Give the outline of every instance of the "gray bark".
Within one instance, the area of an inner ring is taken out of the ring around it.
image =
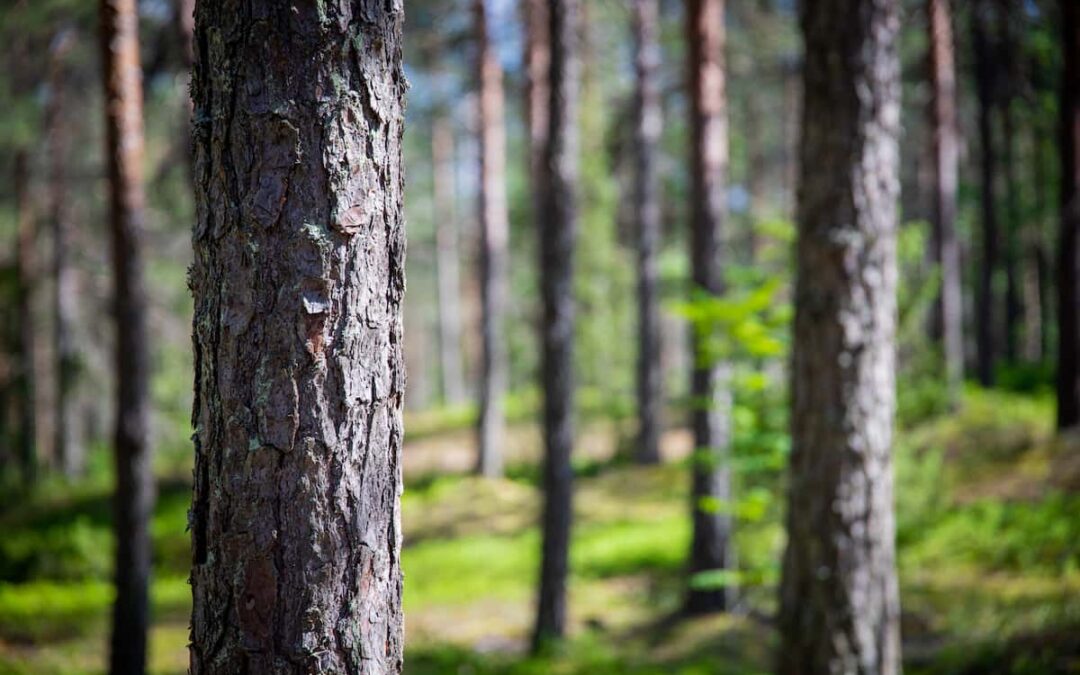
[[[479,393],[478,447],[477,473],[490,477],[501,475],[505,420],[503,407],[507,378],[507,357],[503,326],[507,293],[509,223],[506,196],[503,70],[490,40],[485,0],[476,0],[474,9],[476,24],[479,117],[480,176],[479,195],[481,327],[482,346]]]
[[[932,200],[934,260],[940,272],[940,290],[934,309],[937,314],[935,321],[943,347],[947,377],[951,397],[955,400],[960,396],[964,372],[962,288],[960,250],[956,232],[958,169],[958,151],[956,109],[956,91],[952,13],[949,0],[928,0],[927,8],[929,23],[931,83],[932,87],[931,116],[934,179]]]
[[[436,244],[436,262],[439,346],[442,393],[444,403],[457,406],[465,400],[462,358],[458,228],[455,180],[454,139],[449,120],[439,116],[432,126],[432,160],[434,193],[433,197]]]
[[[809,0],[802,6],[801,21],[805,40],[804,101],[793,346],[792,452],[787,520],[788,543],[782,573],[778,673],[890,675],[900,672],[899,605],[895,558],[891,447],[895,396],[896,256],[900,66],[898,55],[899,7],[898,0]]]
[[[324,3],[257,1],[197,4],[193,91],[197,221],[193,232],[194,258],[190,279],[195,301],[195,480],[190,522],[193,541],[191,663],[192,675],[219,673],[343,673],[373,675],[401,672],[403,639],[400,508],[402,415],[405,375],[402,353],[405,235],[403,212],[402,136],[405,81],[401,63],[403,1],[372,0]]]
[[[578,119],[580,84],[579,40],[580,0],[551,0],[548,5],[550,47],[549,98],[546,114],[548,125],[539,172],[539,221],[541,288],[543,308],[541,325],[544,453],[542,477],[544,493],[542,521],[542,555],[537,616],[533,638],[534,651],[564,636],[566,620],[566,591],[572,510],[572,478],[571,455],[574,439],[575,378],[574,365],[575,306],[573,264],[578,225],[579,134]]]
[[[690,237],[691,276],[695,289],[715,296],[724,294],[723,262],[728,160],[728,126],[725,54],[725,0],[689,0],[687,4],[687,30],[690,95],[692,223]],[[705,337],[695,330],[692,338],[693,370],[691,382],[692,425],[695,455],[692,465],[691,505],[693,528],[689,565],[691,574],[736,568],[730,502],[732,498],[730,460],[732,399],[730,389],[731,365],[722,361],[704,361]],[[686,611],[696,613],[730,609],[736,595],[733,583],[719,588],[690,588],[685,602]]]
[[[142,85],[136,0],[101,0],[100,23],[103,62],[108,173],[110,190],[112,257],[116,329],[115,369],[117,380],[115,447],[116,493],[115,500],[116,560],[115,568],[116,588],[111,639],[110,670],[114,675],[143,673],[146,667],[151,553],[149,526],[155,500],[150,439],[149,348],[146,327],[147,305],[142,245],[145,214],[145,199],[142,174],[143,146]]]
[[[659,4],[657,0],[635,0],[633,22],[635,41],[635,62],[636,78],[635,105],[636,111],[634,149],[634,215],[637,226],[638,323],[637,390],[639,427],[636,458],[639,463],[654,464],[660,461],[660,437],[662,428],[663,391],[661,315],[660,317],[657,259],[661,238],[661,222],[659,168],[659,145],[662,121],[661,95],[657,72],[660,65],[659,24]]]

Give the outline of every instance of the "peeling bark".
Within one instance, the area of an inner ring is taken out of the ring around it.
[[[777,672],[790,675],[893,675],[900,672],[899,599],[896,573],[891,452],[895,401],[896,259],[900,69],[898,54],[899,8],[897,0],[808,0],[802,7],[801,20],[806,46],[803,123],[793,346],[792,448],[787,519],[788,544],[783,562]]]
[[[403,639],[400,509],[402,418],[405,372],[402,354],[402,303],[405,290],[402,151],[405,81],[401,63],[403,1],[288,3],[260,0],[197,4],[193,91],[197,221],[193,233],[194,261],[189,278],[195,300],[195,480],[190,521],[193,543],[191,661],[192,675],[219,673],[342,673],[376,675],[401,672]]]

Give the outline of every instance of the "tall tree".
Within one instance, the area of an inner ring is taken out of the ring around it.
[[[77,319],[78,283],[71,258],[74,247],[74,231],[71,214],[67,173],[69,144],[67,110],[65,93],[68,86],[65,59],[74,42],[74,33],[65,28],[54,36],[50,49],[49,68],[49,97],[45,120],[49,173],[49,204],[53,243],[52,274],[53,278],[55,316],[53,339],[57,385],[55,403],[55,454],[60,467],[66,476],[73,477],[83,472],[84,452],[79,426],[79,413],[75,390],[79,375],[80,362],[76,332]]]
[[[477,62],[479,111],[480,169],[479,191],[481,323],[482,351],[480,377],[480,410],[478,428],[478,473],[487,476],[496,476],[502,473],[501,449],[505,425],[503,407],[507,376],[507,360],[503,327],[507,292],[507,266],[509,230],[506,194],[503,71],[490,39],[486,0],[475,0],[476,39],[478,48]]]
[[[981,258],[978,265],[975,317],[976,329],[976,367],[978,379],[983,386],[991,386],[994,381],[994,370],[997,358],[996,329],[994,322],[997,295],[994,286],[998,263],[998,231],[996,218],[995,191],[996,160],[992,124],[995,82],[995,60],[988,34],[987,0],[975,0],[972,6],[971,19],[975,65],[975,75],[978,104],[978,132],[980,151],[979,161],[981,190],[980,201],[981,233]]]
[[[436,262],[439,346],[442,393],[444,402],[453,405],[461,404],[465,397],[462,360],[458,229],[455,178],[454,141],[450,120],[441,113],[434,121],[432,128],[432,164],[434,193],[433,197],[436,246]]]
[[[37,405],[35,367],[35,350],[36,343],[33,294],[38,281],[37,241],[35,221],[31,206],[29,164],[27,152],[21,148],[15,155],[13,180],[15,193],[17,226],[16,253],[17,313],[19,330],[16,384],[19,422],[18,450],[18,460],[25,482],[30,483],[35,480],[37,472]]]
[[[691,278],[696,291],[718,296],[724,292],[722,261],[728,161],[728,119],[725,78],[725,0],[688,0],[686,22],[690,92],[691,174]],[[691,505],[693,528],[689,564],[691,576],[708,571],[735,569],[735,553],[732,535],[730,458],[732,401],[730,389],[731,368],[728,363],[709,359],[705,352],[706,336],[695,329],[692,342],[694,365],[691,382],[692,420],[695,455],[692,465]],[[734,599],[735,586],[729,582],[720,587],[707,587],[692,583],[686,599],[686,611],[696,613],[729,609]]]
[[[899,605],[895,560],[891,443],[895,394],[896,252],[900,70],[897,43],[899,23],[899,0],[806,0],[800,12],[805,43],[804,94],[793,348],[792,452],[787,521],[788,543],[783,562],[778,673],[891,675],[900,672]]]
[[[405,243],[401,138],[403,129],[402,2],[288,3],[254,0],[239,11],[229,3],[199,2],[196,14],[196,61],[193,78],[197,218],[193,234],[194,258],[190,279],[195,301],[195,479],[191,517],[193,552],[190,664],[193,675],[246,672],[400,674],[403,642],[400,506],[403,380],[402,313]]]
[[[661,315],[659,307],[657,258],[661,237],[661,214],[659,188],[659,144],[662,121],[662,107],[658,71],[660,64],[659,25],[659,4],[657,0],[635,0],[633,10],[636,79],[635,100],[636,112],[634,146],[634,215],[637,227],[638,325],[637,387],[639,430],[636,458],[640,463],[652,464],[660,461],[660,439],[662,427],[663,392]]]
[[[148,595],[151,555],[149,526],[154,500],[150,439],[149,347],[146,331],[147,307],[142,247],[145,207],[142,171],[143,150],[142,85],[136,0],[100,0],[100,33],[103,58],[106,147],[110,191],[112,256],[116,329],[115,364],[117,383],[115,446],[116,495],[115,500],[116,557],[115,572],[116,587],[111,642],[111,671],[114,675],[145,672],[149,610]]]
[[[1016,55],[1016,38],[1013,23],[1020,18],[1014,12],[1015,2],[1011,0],[997,0],[999,55],[1000,66],[997,70],[1000,80],[996,100],[1001,122],[1001,155],[1005,193],[1005,246],[1003,264],[1006,283],[1002,330],[1004,338],[1004,357],[1009,362],[1015,362],[1018,356],[1023,308],[1020,284],[1023,272],[1019,237],[1021,224],[1019,197],[1020,186],[1017,176],[1015,120],[1013,102],[1017,92],[1019,73]]]
[[[525,53],[524,58],[526,75],[525,90],[525,106],[528,131],[529,165],[534,186],[533,191],[538,201],[541,192],[539,188],[541,168],[548,132],[549,78],[551,51],[549,32],[549,19],[548,0],[524,0],[525,40]],[[533,208],[537,215],[542,210],[537,203]]]
[[[1071,0],[1061,0],[1061,21],[1064,52],[1064,66],[1062,76],[1060,110],[1060,147],[1062,186],[1058,273],[1058,331],[1059,335],[1057,385],[1058,400],[1057,423],[1060,430],[1080,425],[1080,7]]]
[[[955,65],[950,0],[927,0],[930,47],[930,69],[932,92],[930,117],[933,140],[933,157],[934,179],[932,201],[934,257],[940,273],[940,291],[936,301],[934,322],[942,342],[949,388],[954,401],[959,394],[962,383],[964,365],[962,291],[960,252],[956,231],[958,168]]]
[[[544,454],[542,480],[544,499],[542,522],[542,557],[536,622],[533,637],[534,652],[564,635],[566,618],[566,591],[572,510],[572,480],[571,455],[574,439],[575,376],[574,367],[575,302],[573,276],[574,252],[578,226],[579,131],[578,120],[580,79],[579,46],[579,0],[550,0],[547,7],[550,60],[548,74],[548,103],[545,114],[548,124],[539,165],[539,228],[541,289],[543,309],[541,326]]]

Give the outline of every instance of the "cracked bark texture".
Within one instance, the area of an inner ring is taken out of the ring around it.
[[[480,370],[477,473],[492,478],[502,474],[502,448],[505,423],[503,405],[507,379],[507,360],[505,340],[502,328],[506,309],[507,291],[509,223],[506,193],[503,70],[490,40],[486,0],[475,0],[474,11],[477,48],[477,69],[479,89],[479,145],[480,149],[479,186],[481,331],[482,349]]]
[[[662,129],[662,107],[658,72],[661,56],[659,41],[659,4],[657,0],[635,0],[633,8],[636,83],[635,98],[636,111],[634,153],[634,210],[637,226],[638,326],[637,395],[639,424],[636,460],[643,464],[654,464],[660,462],[660,441],[663,399],[663,374],[661,366],[662,340],[658,292],[658,266],[657,259],[661,236],[661,224],[659,164],[659,142]]]
[[[100,26],[103,61],[107,155],[110,194],[112,259],[115,292],[117,404],[114,454],[116,476],[115,513],[116,550],[115,575],[116,595],[111,636],[110,669],[114,675],[145,672],[149,612],[149,586],[151,559],[149,524],[155,501],[150,438],[149,349],[146,326],[147,304],[143,258],[145,199],[142,172],[143,148],[142,85],[136,0],[102,0],[100,4]]]
[[[787,521],[788,541],[782,571],[778,673],[793,675],[892,675],[900,671],[899,604],[895,564],[891,444],[895,394],[896,264],[899,105],[898,0],[809,0],[802,6],[801,21],[805,42],[803,135],[801,145],[801,183],[797,214],[798,231],[793,364],[792,449]]]
[[[687,34],[690,95],[692,221],[690,234],[691,278],[696,290],[718,296],[724,294],[723,256],[728,160],[728,126],[725,61],[725,0],[689,0],[687,6]],[[705,337],[694,330],[692,336],[693,371],[691,380],[692,422],[695,455],[692,464],[691,507],[693,526],[689,565],[690,574],[719,570],[735,570],[736,564],[730,510],[731,491],[730,458],[732,404],[729,363],[721,361],[704,362]],[[690,588],[684,606],[690,614],[730,609],[736,595],[733,583],[719,588]]]
[[[1058,276],[1058,319],[1059,345],[1057,383],[1058,403],[1057,420],[1058,428],[1063,429],[1080,426],[1080,8],[1074,0],[1061,0],[1061,19],[1064,54],[1060,110],[1060,155],[1062,180]]]
[[[193,550],[190,668],[193,675],[217,673],[343,673],[373,675],[401,672],[403,639],[400,506],[403,392],[402,321],[405,243],[401,138],[406,84],[401,64],[403,0],[325,0],[309,3],[221,0],[197,3],[193,84],[197,222],[193,234],[194,260],[189,277],[194,297],[195,400],[193,414],[196,467],[190,522]]]
[[[541,338],[542,348],[541,376],[544,395],[543,422],[544,452],[542,478],[544,497],[542,520],[542,555],[537,615],[533,638],[534,651],[564,636],[566,624],[566,591],[572,510],[572,480],[571,455],[574,439],[574,362],[575,306],[573,270],[578,223],[579,136],[578,123],[580,84],[579,40],[580,0],[551,0],[548,5],[550,47],[549,98],[546,114],[548,124],[539,171],[539,223],[542,312]]]
[[[933,249],[935,261],[940,271],[941,284],[934,308],[935,337],[941,339],[951,399],[957,401],[961,393],[964,371],[962,289],[960,250],[956,231],[958,169],[959,150],[957,136],[955,63],[950,0],[927,0],[930,51],[931,107],[930,121],[933,137]]]

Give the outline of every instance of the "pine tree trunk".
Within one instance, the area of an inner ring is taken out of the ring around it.
[[[195,482],[190,520],[193,540],[191,663],[192,675],[223,673],[342,673],[376,675],[401,673],[403,637],[400,515],[402,415],[405,373],[402,355],[402,301],[405,286],[402,151],[404,79],[401,62],[403,2],[298,3],[252,0],[239,9],[227,3],[199,2],[196,14],[196,62],[193,79],[197,219],[190,281],[195,300]]]
[[[110,191],[112,256],[115,290],[117,405],[115,439],[116,493],[115,497],[116,565],[116,595],[113,618],[110,668],[113,675],[145,672],[147,636],[149,625],[149,590],[151,546],[149,528],[154,500],[150,439],[149,347],[146,329],[147,307],[142,248],[145,202],[141,166],[143,158],[142,79],[139,49],[137,1],[133,0],[101,0],[100,22],[105,94],[107,157]]]
[[[542,521],[542,558],[536,623],[533,638],[534,651],[564,636],[566,620],[566,590],[572,510],[572,478],[571,455],[574,439],[575,378],[574,367],[575,304],[573,275],[574,253],[578,224],[577,188],[579,176],[578,104],[580,89],[579,38],[580,0],[549,0],[548,7],[550,66],[547,77],[549,98],[545,114],[548,124],[539,171],[539,223],[542,312],[542,385],[544,393],[543,432],[545,450],[542,479],[544,498]]]
[[[659,186],[659,145],[662,123],[662,110],[658,72],[660,64],[659,28],[659,5],[657,0],[635,0],[633,11],[636,80],[635,105],[637,112],[634,147],[635,156],[634,213],[637,223],[638,325],[637,387],[639,430],[636,459],[641,464],[654,464],[660,461],[660,439],[662,428],[663,389],[661,320],[659,302],[657,258],[661,239],[661,216]]]
[[[76,333],[79,289],[76,271],[71,259],[74,248],[74,232],[68,196],[67,165],[69,152],[66,103],[64,95],[67,84],[64,61],[73,43],[74,35],[67,30],[55,35],[50,49],[49,98],[45,121],[49,169],[49,200],[53,242],[52,270],[54,286],[55,321],[53,334],[56,378],[55,419],[55,455],[62,472],[69,478],[77,477],[83,472],[85,458],[78,403],[75,393],[81,366]]]
[[[958,153],[956,107],[956,92],[952,14],[949,0],[928,0],[931,81],[932,87],[931,121],[933,137],[934,175],[933,198],[933,225],[935,261],[940,271],[941,287],[935,306],[945,360],[946,371],[951,397],[956,401],[962,388],[964,363],[963,336],[962,283],[959,243],[956,232],[958,168]]]
[[[897,0],[809,0],[802,6],[801,21],[805,40],[804,103],[793,346],[792,456],[787,520],[788,542],[782,573],[778,672],[784,674],[828,674],[891,675],[900,672],[899,604],[895,562],[891,444],[895,394],[896,256],[900,66],[898,55],[899,4]]]
[[[16,251],[17,313],[19,330],[18,345],[18,357],[16,363],[16,399],[18,406],[18,463],[22,472],[23,481],[28,485],[36,481],[38,467],[37,438],[36,351],[36,343],[33,296],[38,280],[35,221],[31,206],[29,164],[27,152],[21,149],[16,152],[14,166],[14,186],[16,205],[17,230]]]
[[[434,190],[434,208],[433,217],[435,224],[437,290],[440,364],[443,402],[450,405],[460,405],[465,399],[465,389],[462,358],[458,229],[455,178],[454,141],[450,120],[441,116],[434,121],[432,128],[432,163]]]
[[[976,330],[976,368],[978,379],[983,386],[993,386],[997,354],[994,319],[997,295],[993,286],[998,264],[998,231],[996,219],[996,201],[994,183],[996,171],[995,150],[992,128],[995,64],[988,36],[985,0],[976,0],[972,7],[972,24],[976,85],[978,101],[978,132],[980,149],[981,215],[981,257],[979,261],[975,316]]]
[[[695,290],[719,296],[725,291],[722,266],[728,159],[728,143],[725,59],[725,0],[689,0],[687,6],[687,33],[690,92],[691,166],[691,277]],[[731,367],[725,362],[704,362],[705,341],[695,330],[691,341],[694,364],[691,383],[692,419],[695,455],[692,467],[691,505],[693,528],[689,565],[691,575],[714,570],[734,570],[736,566],[732,536],[730,455],[732,402],[730,388]],[[692,583],[686,599],[686,611],[696,613],[729,609],[734,599],[734,584],[702,589]]]
[[[534,185],[534,193],[539,197],[540,191],[539,187],[541,168],[549,128],[548,109],[550,96],[549,85],[551,50],[550,45],[548,0],[524,0],[525,26],[525,67],[526,71],[525,94],[526,123],[528,128],[529,167]],[[533,208],[538,215],[542,209],[537,203]]]
[[[1062,190],[1061,195],[1061,227],[1058,269],[1058,321],[1059,345],[1057,383],[1058,402],[1057,423],[1059,430],[1080,426],[1080,7],[1072,0],[1061,0],[1064,56],[1060,110],[1061,118],[1060,134]]]
[[[505,424],[503,406],[507,376],[507,358],[503,327],[507,292],[509,226],[506,194],[503,71],[489,36],[486,0],[475,0],[476,37],[478,46],[480,181],[479,193],[481,322],[482,343],[477,472],[490,478],[502,474],[502,448]]]

